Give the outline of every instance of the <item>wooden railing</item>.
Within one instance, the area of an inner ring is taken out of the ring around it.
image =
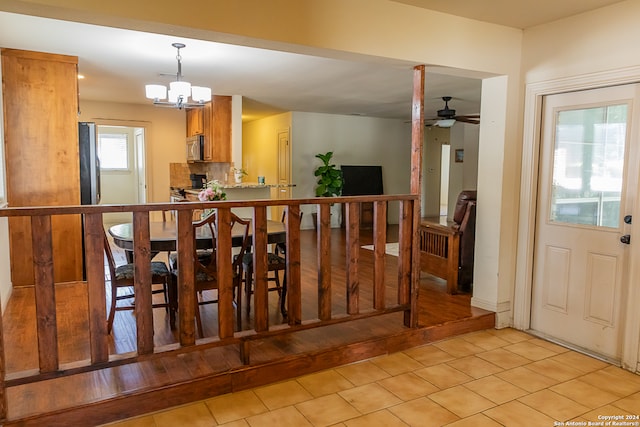
[[[417,315],[414,302],[417,295],[417,279],[414,266],[418,253],[415,211],[417,196],[408,195],[302,199],[196,203],[9,208],[0,210],[0,217],[30,217],[32,232],[39,366],[35,371],[5,373],[4,359],[0,360],[1,377],[0,392],[1,418],[6,419],[6,387],[134,362],[173,352],[182,353],[213,346],[239,344],[243,363],[249,363],[249,342],[254,339],[402,311],[405,327],[417,327]],[[195,311],[194,275],[192,269],[179,269],[178,286],[178,316],[179,342],[171,346],[154,347],[150,263],[151,259],[149,221],[151,211],[176,210],[178,265],[192,264],[193,235],[192,210],[218,208],[218,255],[232,257],[231,231],[228,227],[231,208],[253,208],[252,232],[254,257],[254,326],[252,330],[235,331],[231,266],[219,266],[218,336],[196,340],[194,317]],[[84,219],[84,246],[88,303],[90,359],[62,365],[59,361],[57,319],[53,268],[55,255],[52,250],[52,218],[58,215],[82,215]],[[124,354],[110,354],[107,320],[103,242],[103,214],[127,211],[133,213],[137,344],[137,351]],[[286,268],[288,324],[269,326],[267,288],[267,208],[284,205],[290,214],[286,216],[287,264]],[[303,320],[300,245],[300,205],[318,205],[317,246],[317,318]],[[331,297],[334,284],[331,273],[331,241],[330,206],[335,203],[344,203],[346,247],[346,315],[333,313]],[[359,254],[360,248],[359,205],[363,202],[374,202],[374,242],[373,307],[364,309],[360,305]],[[387,212],[390,202],[399,207],[397,293],[394,304],[388,304],[389,298],[385,298],[385,244],[387,240]],[[0,331],[0,358],[12,351],[5,343]]]

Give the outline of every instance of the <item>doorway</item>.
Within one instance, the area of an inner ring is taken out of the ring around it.
[[[141,204],[146,203],[147,197],[145,142],[145,129],[141,127],[136,127],[109,125],[97,125],[98,152],[101,164],[101,199],[100,204]],[[105,225],[132,221],[131,213],[108,213],[103,215]]]
[[[621,362],[625,315],[625,296],[630,288],[630,247],[628,242],[638,180],[638,139],[634,124],[640,86],[631,84],[619,86],[550,95],[545,96],[543,100],[534,251],[530,327],[534,332],[614,362]]]

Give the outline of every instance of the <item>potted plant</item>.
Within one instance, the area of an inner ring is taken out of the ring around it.
[[[338,196],[341,194],[343,186],[342,171],[333,164],[330,163],[333,156],[333,152],[328,152],[324,154],[317,154],[314,156],[322,161],[322,165],[317,167],[314,171],[314,174],[317,178],[317,186],[315,190],[316,197],[329,197]],[[317,212],[311,214],[315,224],[317,228]]]
[[[314,170],[314,174],[318,179],[315,191],[316,197],[324,197],[339,196],[341,193],[343,185],[342,176],[342,171],[332,164],[330,162],[334,152],[328,152],[324,154],[317,154],[314,156],[318,158],[324,163]]]
[[[235,182],[237,183],[241,183],[244,176],[249,174],[242,168],[235,168],[235,167],[231,170],[233,170]]]

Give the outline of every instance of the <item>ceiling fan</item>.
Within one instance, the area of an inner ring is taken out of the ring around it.
[[[444,108],[437,111],[437,117],[425,118],[425,121],[431,122],[426,124],[427,126],[450,127],[457,121],[473,124],[480,124],[480,114],[462,115],[456,115],[456,110],[449,108],[448,103],[452,98],[451,96],[443,96],[442,99],[445,103]]]

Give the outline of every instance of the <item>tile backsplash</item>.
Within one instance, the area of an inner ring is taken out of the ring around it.
[[[203,162],[201,163],[170,163],[170,187],[191,188],[192,184],[190,178],[190,174],[206,174],[209,180],[216,179],[223,183],[228,183],[233,182],[233,174],[231,173],[232,163],[209,163]]]

